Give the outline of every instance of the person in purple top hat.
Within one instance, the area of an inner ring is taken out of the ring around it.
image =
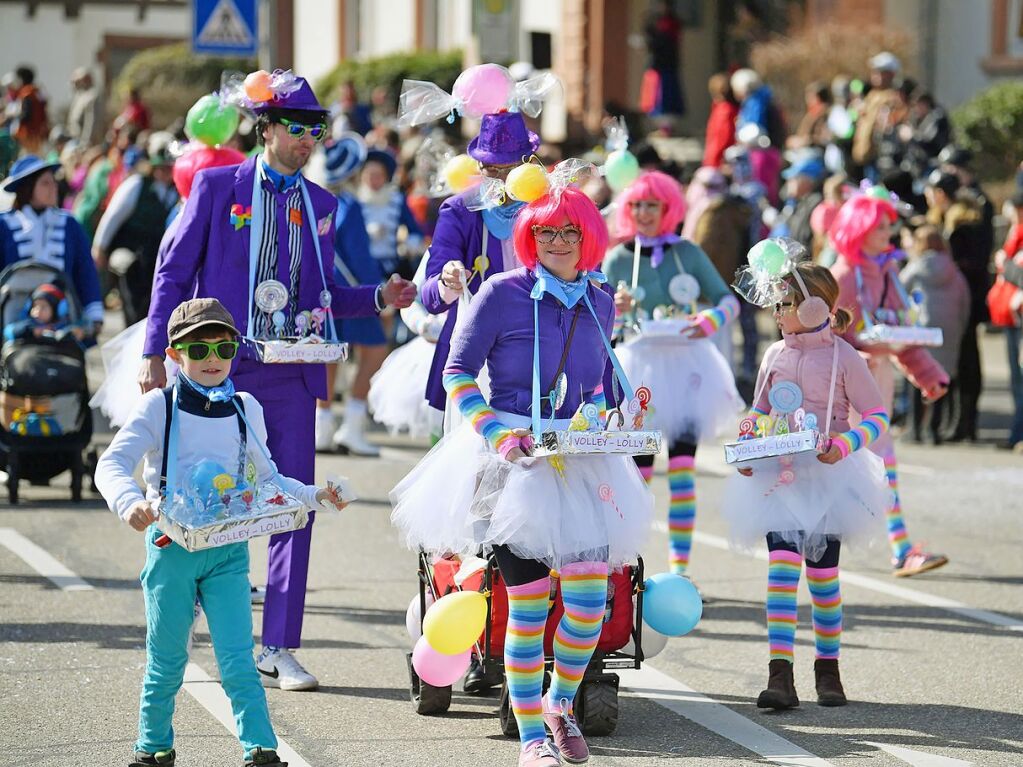
[[[249,91],[263,100],[242,102],[256,114],[256,134],[264,150],[239,165],[209,169],[197,174],[176,233],[156,271],[139,382],[143,390],[166,386],[163,358],[168,317],[175,306],[193,296],[218,298],[236,319],[243,337],[269,336],[270,315],[253,309],[255,287],[275,279],[287,290],[283,331],[295,333],[298,315],[304,311],[329,309],[335,317],[371,316],[388,305],[407,307],[415,297],[415,286],[397,277],[384,284],[347,288],[334,282],[333,251],[337,202],[335,196],[304,179],[301,172],[315,146],[327,133],[327,115],[306,81],[286,71],[267,76],[269,89]],[[314,475],[314,423],[316,399],[326,397],[324,366],[308,364],[271,365],[260,362],[252,346],[246,344],[235,358],[231,376],[238,390],[254,394],[265,408],[269,447],[283,473],[309,483]],[[296,661],[291,651],[300,645],[313,514],[308,527],[270,538],[269,569],[262,630],[263,650],[257,662],[264,684],[287,690],[315,689],[319,682]]]
[[[434,314],[447,313],[447,319],[437,345],[425,395],[431,407],[443,411],[447,397],[442,380],[457,312],[457,299],[462,290],[461,275],[465,278],[470,292],[477,293],[483,281],[497,274],[520,266],[511,240],[515,219],[525,204],[509,199],[501,206],[477,211],[468,209],[466,202],[474,194],[470,191],[451,197],[442,204],[429,252],[425,281],[421,288],[421,301],[428,311]],[[470,142],[467,152],[479,163],[481,175],[504,180],[510,171],[524,162],[539,148],[540,140],[536,133],[529,131],[521,114],[516,112],[501,112],[482,116],[480,134]]]

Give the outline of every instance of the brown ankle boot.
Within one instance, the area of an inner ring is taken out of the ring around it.
[[[837,659],[817,659],[814,666],[817,692],[819,705],[828,707],[843,706],[847,704],[847,700],[840,677]]]
[[[798,707],[799,702],[794,685],[793,670],[792,663],[786,660],[776,659],[770,661],[768,686],[758,697],[757,704],[758,708],[768,708],[781,710]]]

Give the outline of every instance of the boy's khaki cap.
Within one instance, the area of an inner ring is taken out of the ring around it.
[[[168,342],[172,345],[179,339],[200,328],[213,325],[220,326],[229,331],[236,336],[240,334],[235,326],[233,317],[218,299],[210,298],[199,298],[186,301],[177,306],[172,313],[168,322]]]

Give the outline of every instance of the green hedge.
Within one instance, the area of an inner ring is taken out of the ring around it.
[[[449,92],[455,80],[462,70],[463,55],[460,49],[443,53],[430,51],[407,54],[396,54],[364,60],[344,60],[316,83],[315,90],[322,103],[331,103],[336,99],[339,86],[349,80],[353,82],[362,99],[368,99],[373,88],[380,85],[387,86],[396,104],[403,79],[412,79],[430,81]]]
[[[971,100],[953,111],[952,117],[957,143],[971,150],[974,154],[976,171],[982,176],[991,179],[1000,179],[1012,175],[1023,158],[1023,82],[1013,81],[995,85],[981,92]]]
[[[151,110],[153,127],[164,128],[178,118],[183,118],[187,111],[198,98],[220,88],[222,73],[226,70],[249,72],[257,68],[257,62],[251,59],[194,55],[186,43],[148,48],[132,57],[115,81],[111,96],[110,108],[113,115],[120,112],[130,87],[138,87],[143,100]]]

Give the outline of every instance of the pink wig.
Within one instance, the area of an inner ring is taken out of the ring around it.
[[[858,195],[845,202],[839,210],[829,230],[829,237],[836,251],[850,263],[855,264],[862,262],[862,245],[868,234],[886,217],[894,223],[897,219],[897,211],[890,201],[866,195]]]
[[[514,230],[514,247],[520,261],[529,269],[535,268],[538,256],[536,245],[532,230],[532,226],[560,226],[565,217],[583,232],[578,270],[591,271],[601,263],[608,245],[608,231],[603,219],[594,203],[580,190],[572,186],[547,194],[526,206],[517,217]]]
[[[616,223],[619,234],[627,238],[636,237],[636,228],[631,209],[631,202],[651,199],[660,201],[664,205],[659,235],[674,233],[685,216],[686,208],[681,186],[677,181],[667,174],[657,171],[649,171],[643,173],[625,189],[618,200]]]

